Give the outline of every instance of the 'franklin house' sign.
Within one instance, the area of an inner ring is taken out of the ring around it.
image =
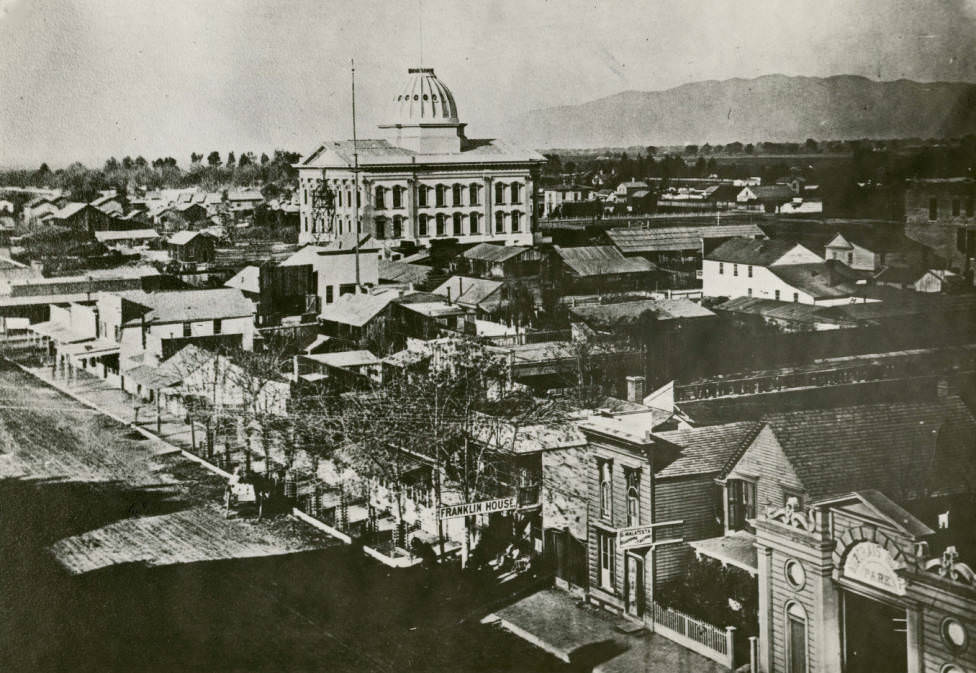
[[[905,580],[897,575],[895,565],[891,555],[885,548],[878,544],[866,541],[855,544],[848,553],[843,568],[844,577],[856,580],[864,584],[898,595],[905,595]]]

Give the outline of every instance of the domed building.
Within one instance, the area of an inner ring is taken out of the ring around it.
[[[466,137],[453,94],[430,68],[410,68],[404,85],[391,97],[389,122],[379,126],[382,137],[375,139],[333,141],[324,143],[298,164],[301,199],[299,242],[326,242],[354,233],[354,152],[358,150],[360,192],[358,205],[362,233],[393,245],[407,240],[426,247],[433,239],[452,238],[464,243],[489,242],[529,245],[533,239],[535,183],[545,158],[537,152],[519,149],[496,139],[473,139]]]

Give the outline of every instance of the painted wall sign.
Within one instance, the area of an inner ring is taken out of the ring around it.
[[[637,526],[626,528],[618,529],[618,547],[622,549],[630,549],[642,547],[649,547],[653,545],[653,526]]]
[[[897,575],[895,565],[890,553],[882,546],[872,542],[859,542],[851,548],[847,555],[843,568],[844,576],[900,596],[905,594],[905,580]]]
[[[438,518],[442,520],[448,519],[487,514],[512,510],[517,509],[517,498],[513,496],[504,498],[454,505],[444,505],[439,508],[438,513]]]

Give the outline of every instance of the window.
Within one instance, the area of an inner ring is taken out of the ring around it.
[[[436,185],[436,207],[444,207],[446,204],[446,185]]]
[[[501,183],[495,183],[495,204],[505,204],[504,194],[505,196],[505,185]]]
[[[221,334],[222,330],[222,319],[213,319],[213,334],[217,335]]]
[[[403,207],[403,194],[404,188],[398,185],[393,188],[392,195],[392,207],[395,209],[399,209]]]
[[[452,200],[453,206],[457,207],[462,205],[462,186],[459,184],[454,184],[452,187]]]
[[[777,302],[778,300],[779,302],[781,293],[779,289],[777,289],[776,291],[775,289],[774,297]]]
[[[753,295],[753,291],[751,287],[747,288],[747,295],[748,297],[752,297]]]
[[[958,654],[966,650],[968,645],[968,633],[964,624],[954,617],[949,617],[943,620],[940,630],[943,641],[954,654]]]
[[[960,199],[954,198],[952,201],[952,214],[954,217],[958,217],[961,211],[960,208]]]
[[[748,265],[747,270],[747,277],[752,278],[753,276],[753,267],[752,265]]]
[[[495,217],[495,229],[496,233],[504,233],[505,229],[505,218],[504,213],[500,212],[496,212]]]
[[[511,184],[510,188],[511,196],[511,204],[521,204],[521,184],[516,182]]]
[[[334,290],[333,286],[329,285],[326,288],[326,293],[325,300],[327,304],[331,304],[334,300]]]
[[[182,333],[184,338],[191,336],[191,322],[184,322],[182,326]]]
[[[393,217],[392,238],[401,238],[403,229],[403,216],[397,215]]]
[[[793,301],[794,303],[798,303],[799,299],[799,295],[798,292],[794,292],[793,295]]]
[[[612,592],[615,590],[615,535],[600,530],[597,534],[599,550],[599,555],[600,575],[599,579],[601,587]]]
[[[462,235],[463,231],[462,214],[457,212],[452,215],[453,223],[453,233],[456,237]]]
[[[599,466],[600,502],[600,516],[605,519],[612,520],[612,463],[609,461],[600,461]]]
[[[479,205],[479,185],[472,183],[469,187],[469,205]]]
[[[347,294],[356,294],[356,283],[349,283],[347,284],[341,284],[339,287],[339,295],[340,297]]]
[[[640,471],[636,469],[627,470],[626,478],[628,490],[627,491],[627,526],[633,526],[640,525]]]
[[[479,213],[471,213],[469,216],[469,233],[473,235],[479,233]]]
[[[938,202],[937,198],[930,198],[929,203],[929,214],[928,219],[931,221],[938,219]]]
[[[728,508],[728,530],[739,530],[747,528],[747,519],[754,519],[756,515],[756,486],[754,482],[741,479],[729,479],[726,484]]]
[[[737,277],[738,275],[738,266],[737,264],[733,264],[733,276]]]
[[[376,210],[381,210],[385,208],[385,195],[386,189],[382,186],[377,186],[375,190],[375,195],[374,206]]]
[[[446,216],[443,214],[436,214],[436,236],[444,236],[446,229]]]
[[[848,252],[847,255],[847,263],[849,266],[853,265],[854,257],[854,253],[852,252]]]
[[[424,185],[420,185],[418,189],[417,195],[418,207],[428,207],[428,187]]]
[[[418,216],[418,235],[425,238],[428,234],[428,216],[423,214]]]
[[[799,603],[792,601],[786,605],[785,623],[786,633],[786,660],[788,673],[807,673],[807,628],[805,611]]]
[[[374,219],[375,235],[377,239],[385,239],[385,233],[386,217],[378,217]]]
[[[789,585],[796,590],[802,589],[805,584],[805,571],[801,562],[795,559],[788,559],[784,565],[784,575]]]
[[[514,211],[511,213],[512,225],[512,232],[520,232],[520,221],[522,213],[518,211]]]
[[[719,275],[724,275],[724,263],[720,262],[719,263],[718,271]]]

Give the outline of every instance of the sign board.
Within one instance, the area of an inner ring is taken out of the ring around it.
[[[905,580],[897,575],[895,565],[890,553],[882,546],[873,542],[860,542],[853,546],[847,555],[843,568],[843,576],[897,595],[905,595]]]
[[[629,549],[653,546],[653,534],[654,526],[648,525],[618,529],[618,547],[621,549]]]
[[[442,520],[447,519],[488,514],[513,510],[518,508],[517,499],[514,495],[510,497],[453,505],[442,505],[438,511],[438,519]]]

